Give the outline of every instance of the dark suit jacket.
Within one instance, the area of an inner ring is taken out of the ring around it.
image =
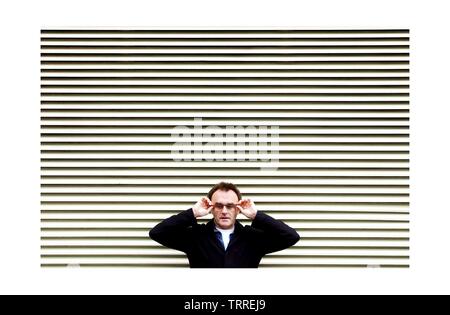
[[[150,237],[154,240],[167,247],[181,251],[187,254],[191,268],[257,268],[264,255],[285,249],[297,243],[300,238],[296,231],[284,223],[260,211],[259,210],[251,226],[244,226],[236,220],[234,232],[226,251],[216,237],[214,230],[215,226],[213,219],[206,224],[198,224],[191,208],[167,219],[155,226],[150,232]]]

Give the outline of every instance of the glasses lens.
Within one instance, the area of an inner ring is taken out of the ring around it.
[[[227,208],[229,210],[234,210],[236,209],[236,205],[234,204],[230,204],[224,205],[219,203],[214,205],[214,208],[218,210],[224,210],[222,209]]]

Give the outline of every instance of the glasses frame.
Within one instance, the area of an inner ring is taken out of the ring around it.
[[[228,204],[224,205],[220,203],[217,203],[212,205],[214,209],[220,210],[224,210],[222,209],[227,208],[229,210],[237,210],[239,205],[240,204]]]

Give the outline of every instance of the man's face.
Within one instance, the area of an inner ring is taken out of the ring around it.
[[[216,226],[222,229],[231,229],[234,225],[236,221],[236,218],[239,213],[239,209],[235,205],[239,202],[238,197],[234,191],[230,190],[228,191],[218,190],[212,195],[211,201],[215,206],[212,210],[212,212]]]

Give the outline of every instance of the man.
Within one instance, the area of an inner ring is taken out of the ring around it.
[[[298,234],[294,229],[262,212],[257,210],[255,204],[249,199],[243,199],[239,190],[234,184],[222,182],[213,187],[206,197],[201,198],[193,207],[161,222],[150,231],[150,237],[164,246],[181,251],[187,254],[191,268],[257,268],[263,256],[267,254],[285,249],[297,243],[300,238]],[[240,212],[252,221],[252,226],[244,226],[235,219]],[[198,224],[197,219],[205,216],[212,212],[214,218],[206,224]]]

